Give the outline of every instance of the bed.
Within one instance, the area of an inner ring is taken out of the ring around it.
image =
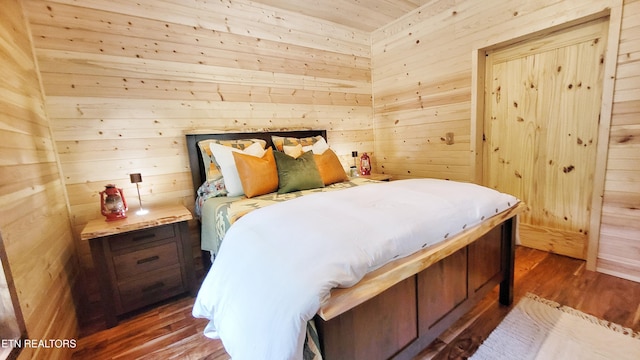
[[[227,320],[211,321],[205,332],[222,338],[226,348],[235,359],[255,357],[256,353],[244,352],[258,338],[271,336],[279,325],[271,324],[268,330],[257,325],[240,331],[248,338],[227,340],[236,329],[223,330],[237,325],[244,316],[251,320],[284,312],[278,306],[282,299],[298,297],[297,283],[307,281],[287,278],[285,287],[278,287],[278,281],[266,282],[281,276],[299,276],[306,271],[277,270],[280,264],[293,264],[304,247],[313,249],[315,260],[329,258],[326,272],[321,262],[307,268],[325,273],[337,267],[323,249],[348,243],[359,235],[351,229],[369,228],[378,233],[392,230],[393,226],[382,226],[399,209],[375,209],[378,213],[350,209],[343,213],[329,206],[323,213],[336,213],[343,218],[354,212],[363,215],[352,225],[312,227],[317,219],[307,223],[301,219],[290,225],[269,226],[280,219],[303,212],[306,208],[322,209],[323,204],[343,204],[345,208],[356,205],[361,191],[371,206],[373,199],[380,199],[373,208],[385,207],[390,201],[384,197],[402,198],[394,194],[412,194],[404,197],[412,198],[428,184],[439,189],[427,197],[441,196],[443,192],[438,186],[460,186],[443,200],[478,219],[474,222],[456,223],[458,216],[449,216],[456,231],[443,230],[436,242],[420,241],[386,260],[361,266],[351,264],[352,255],[342,247],[335,253],[349,260],[339,260],[338,268],[346,266],[349,276],[343,281],[330,280],[326,296],[313,294],[312,313],[305,315],[307,339],[296,338],[283,341],[285,347],[295,342],[296,352],[288,353],[284,358],[303,358],[302,351],[313,347],[299,345],[313,339],[319,348],[313,356],[329,359],[411,359],[499,284],[499,302],[508,306],[513,301],[513,274],[514,246],[517,214],[525,207],[516,198],[506,196],[500,199],[504,204],[494,209],[491,203],[481,210],[463,209],[458,204],[467,200],[463,194],[474,185],[424,179],[416,179],[382,184],[353,185],[346,189],[310,194],[243,214],[227,231],[212,269],[218,276],[209,274],[203,284],[194,309],[194,316],[207,317],[206,312],[227,316]],[[199,188],[204,181],[206,172],[198,145],[199,141],[209,139],[262,139],[269,148],[273,135],[296,138],[321,136],[326,139],[326,131],[204,134],[187,134],[194,188]],[[291,254],[283,255],[282,249],[273,255],[268,255],[272,245],[261,247],[266,239],[260,237],[272,232],[267,239],[292,237],[278,235],[290,229],[308,233],[295,239],[317,238],[330,244],[315,248],[308,244],[296,249],[298,239],[286,246],[293,249]],[[234,268],[243,256],[258,268],[242,275],[247,264]],[[428,231],[450,221],[441,219],[421,226]],[[280,337],[267,341],[268,349],[280,347]],[[265,305],[275,293],[276,302],[272,308]],[[397,223],[407,220],[407,216],[398,213]],[[401,230],[410,226],[412,220],[396,227]],[[254,302],[245,308],[239,307],[245,300]],[[407,236],[414,236],[418,230],[411,230]],[[259,357],[266,356],[267,350],[262,349]],[[425,221],[423,217],[414,219],[416,223]],[[405,201],[402,206],[414,206]],[[349,241],[340,237],[347,234]],[[349,200],[341,203],[343,196]],[[414,210],[408,214],[422,213]]]

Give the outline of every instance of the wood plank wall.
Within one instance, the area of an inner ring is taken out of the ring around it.
[[[135,205],[135,188],[128,181],[129,172],[143,173],[142,199],[149,204],[175,202],[194,208],[183,133],[198,130],[224,131],[274,129],[327,128],[329,140],[347,167],[351,150],[374,152],[374,168],[398,178],[426,176],[459,180],[472,180],[470,159],[471,51],[480,44],[488,44],[509,31],[522,32],[566,21],[618,1],[547,0],[514,4],[503,0],[481,2],[434,0],[400,20],[370,33],[244,0],[209,3],[173,0],[160,1],[53,0],[49,1],[21,0],[27,12],[44,86],[46,100],[70,205],[71,219],[85,284],[91,284],[92,263],[88,247],[77,239],[86,221],[99,216],[98,193],[108,182],[123,187],[131,202]],[[623,16],[598,261],[600,271],[640,281],[638,212],[640,207],[639,130],[640,97],[638,87],[640,72],[639,0],[625,0]],[[87,288],[88,303],[98,301],[97,289]],[[446,133],[454,133],[453,145],[446,145]],[[192,222],[194,246],[200,241]]]
[[[73,288],[78,275],[79,265],[75,249],[64,187],[58,165],[49,121],[46,115],[44,101],[24,11],[19,0],[2,1],[0,16],[0,52],[2,80],[0,102],[0,228],[8,262],[3,264],[10,267],[24,321],[29,338],[38,340],[73,339],[77,337],[78,329]],[[71,357],[68,348],[59,350],[27,347],[21,352],[20,359],[65,359]]]
[[[135,186],[129,183],[128,173],[142,173],[141,194],[146,204],[181,203],[193,210],[194,193],[188,165],[184,133],[195,131],[258,131],[264,129],[327,129],[329,143],[347,167],[351,163],[351,150],[373,152],[369,33],[245,0],[207,2],[175,0],[108,0],[50,0],[24,0],[32,32],[43,81],[47,107],[51,120],[68,193],[74,232],[83,271],[89,278],[84,284],[91,284],[93,266],[88,246],[78,240],[78,235],[88,220],[99,217],[99,192],[110,182],[122,187],[130,205],[137,204]],[[99,300],[98,290],[93,286],[87,290],[90,303]],[[192,221],[194,249],[199,250],[199,235]]]
[[[625,0],[623,10],[612,116],[601,227],[597,266],[598,271],[640,282],[640,0]]]
[[[372,32],[372,74],[374,105],[374,134],[378,171],[383,170],[396,178],[422,176],[472,181],[474,177],[470,156],[470,145],[473,50],[594,14],[613,6],[619,7],[623,0],[550,0],[514,2],[504,0],[472,1],[434,0],[399,20]],[[596,264],[599,271],[640,282],[640,0],[624,0],[623,11],[606,176],[599,249]],[[454,143],[450,146],[445,143],[447,133],[454,133]]]

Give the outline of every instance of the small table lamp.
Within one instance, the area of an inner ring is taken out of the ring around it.
[[[136,213],[136,215],[144,215],[148,213],[148,210],[143,209],[141,199],[139,188],[139,183],[142,182],[142,178],[140,173],[134,173],[130,174],[130,179],[131,183],[135,183],[136,185],[138,196],[140,208]]]

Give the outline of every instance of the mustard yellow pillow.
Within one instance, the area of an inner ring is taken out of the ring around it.
[[[236,149],[243,150],[256,142],[260,144],[264,150],[266,146],[266,141],[259,139],[246,139],[230,140],[206,139],[198,142],[198,146],[202,155],[203,167],[205,169],[206,181],[211,182],[218,181],[223,178],[219,165],[216,161],[212,153],[210,146],[213,143],[228,146]]]
[[[248,198],[277,191],[279,183],[278,178],[278,172],[272,148],[268,148],[262,158],[260,158],[250,155],[234,152],[233,155],[244,192]]]
[[[343,167],[340,161],[335,153],[330,149],[328,149],[319,155],[314,153],[314,158],[319,171],[323,182],[325,186],[335,183],[345,181],[348,179]]]
[[[210,149],[216,162],[223,176],[224,181],[224,185],[227,191],[227,196],[239,196],[244,194],[242,184],[238,173],[233,155],[236,152],[254,156],[260,158],[263,156],[266,150],[259,143],[255,143],[247,147],[243,150],[215,143],[210,143]]]

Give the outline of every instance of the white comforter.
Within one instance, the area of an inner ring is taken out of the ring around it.
[[[236,360],[277,359],[301,359],[307,321],[311,319],[333,287],[348,287],[358,282],[366,273],[394,260],[441,241],[514,205],[518,200],[512,196],[473,184],[431,179],[414,179],[367,185],[333,192],[314,194],[253,211],[236,222],[227,232],[218,256],[202,285],[193,308],[193,316],[211,320],[205,330],[205,336],[221,339],[228,353]]]

